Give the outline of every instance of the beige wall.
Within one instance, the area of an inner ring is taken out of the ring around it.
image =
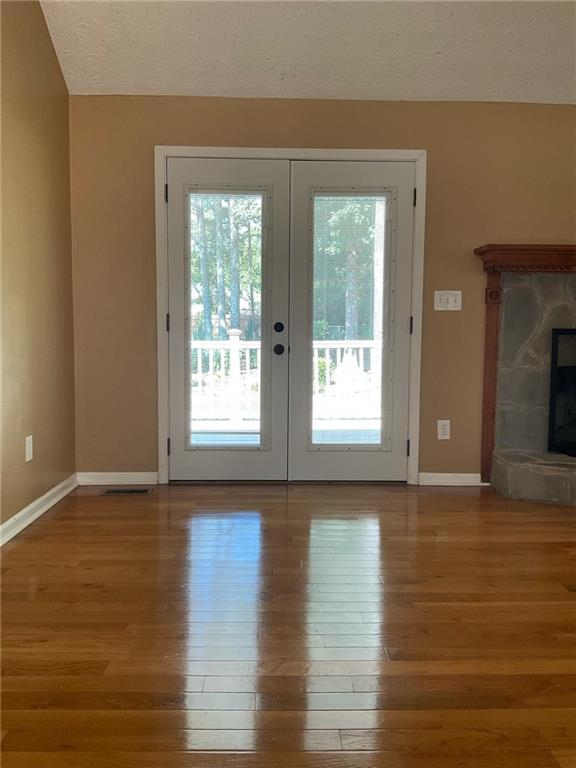
[[[71,97],[72,230],[76,332],[78,471],[145,471],[157,469],[154,198],[153,191],[153,150],[154,144],[277,147],[407,148],[428,150],[428,186],[422,386],[421,472],[479,472],[483,322],[483,275],[472,248],[487,242],[572,242],[576,240],[575,111],[572,107],[518,104],[349,102],[302,100],[247,100],[175,97]],[[433,313],[432,302],[434,289],[463,289],[463,313]],[[452,419],[452,441],[437,442],[435,420]]]
[[[2,356],[2,502],[1,519],[5,520],[74,472],[75,466],[73,354],[70,219],[68,96],[39,4],[35,2],[1,2],[2,43]],[[24,460],[24,438],[30,434],[34,436],[34,460],[28,464]]]

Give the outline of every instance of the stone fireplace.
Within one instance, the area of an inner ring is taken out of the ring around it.
[[[549,452],[550,424],[551,365],[554,339],[576,328],[576,246],[485,246],[475,251],[483,260],[487,276],[482,461],[482,476],[509,497],[576,505],[576,458],[565,453]],[[562,381],[573,376],[576,367],[559,372]],[[568,412],[563,401],[560,417],[565,419]],[[571,355],[572,346],[563,347],[564,355]],[[558,363],[558,346],[556,341],[556,359]]]

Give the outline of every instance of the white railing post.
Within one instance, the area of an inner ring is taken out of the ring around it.
[[[235,407],[240,407],[242,396],[241,365],[240,357],[241,353],[240,346],[240,342],[241,330],[237,329],[230,329],[228,333],[230,344],[230,376],[231,394],[234,399]]]

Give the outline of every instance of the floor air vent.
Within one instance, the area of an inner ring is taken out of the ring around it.
[[[151,489],[145,488],[110,488],[103,491],[101,495],[112,496],[140,495],[148,495],[151,493]]]

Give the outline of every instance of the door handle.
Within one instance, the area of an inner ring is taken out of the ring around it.
[[[273,326],[274,331],[279,333],[283,331],[284,329],[284,323],[280,322],[275,322]]]
[[[285,352],[285,348],[283,344],[277,344],[273,346],[273,350],[276,355],[281,355]]]

